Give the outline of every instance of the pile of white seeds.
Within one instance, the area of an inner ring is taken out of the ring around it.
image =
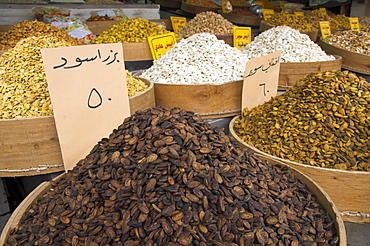
[[[309,62],[326,61],[335,60],[335,56],[328,55],[322,50],[320,46],[313,42],[308,35],[301,33],[297,30],[287,26],[277,26],[265,31],[259,35],[249,44],[241,50],[250,59],[270,54],[281,49],[281,62]]]
[[[236,48],[230,46],[222,40],[218,40],[215,35],[207,33],[201,33],[192,35],[188,38],[180,40],[175,46],[159,59],[154,61],[152,66],[147,70],[143,72],[140,76],[154,83],[169,84],[184,84],[188,85],[195,84],[222,84],[234,81],[243,80],[243,76],[246,64],[248,60],[245,54]]]

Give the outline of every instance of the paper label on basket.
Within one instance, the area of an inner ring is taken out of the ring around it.
[[[176,33],[177,32],[187,24],[187,19],[184,17],[180,17],[170,16],[170,18],[174,32]]]
[[[326,8],[319,8],[319,9],[322,13],[327,14]]]
[[[41,50],[49,90],[54,113],[54,117],[65,168],[67,170],[72,169],[80,159],[84,158],[101,139],[109,136],[110,133],[119,126],[130,113],[128,94],[126,83],[126,76],[124,64],[122,44],[116,43],[110,44],[99,44],[53,48],[45,48]]]
[[[277,94],[278,82],[279,79],[281,51],[277,51],[273,53],[265,56],[252,59],[246,63],[246,68],[244,74],[243,88],[242,101],[242,109],[246,108],[249,110],[269,100]]]
[[[267,19],[272,17],[274,14],[274,10],[272,9],[262,9],[263,16],[264,20],[268,20]]]
[[[222,12],[225,13],[230,13],[232,10],[232,6],[230,2],[231,1],[226,0],[222,0]]]
[[[293,13],[297,16],[304,16],[304,13],[302,12],[295,12]]]
[[[240,27],[234,26],[233,29],[233,46],[240,50],[244,48],[245,46],[251,42],[251,27]]]
[[[331,33],[330,25],[329,21],[321,21],[319,22],[320,28],[322,39],[324,39],[332,34]]]
[[[358,17],[349,17],[350,24],[352,32],[353,31],[359,31],[360,29]]]
[[[150,37],[148,37],[148,41],[149,45],[152,55],[153,59],[156,60],[160,58],[163,55],[169,50],[175,46],[176,42],[175,33],[173,32],[172,32],[164,34]]]

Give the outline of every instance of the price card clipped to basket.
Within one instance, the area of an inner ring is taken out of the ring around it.
[[[272,9],[262,9],[263,16],[264,20],[268,20],[267,19],[272,17],[274,14],[274,10]]]
[[[244,75],[243,87],[242,102],[242,109],[246,108],[250,110],[266,101],[270,100],[272,97],[276,96],[277,92],[279,76],[280,68],[280,61],[281,51],[277,51],[273,53],[265,56],[252,59],[246,63],[246,67]]]
[[[358,17],[349,17],[350,24],[352,32],[353,31],[359,31],[360,29]]]
[[[187,24],[187,19],[184,17],[180,17],[170,16],[170,18],[174,32],[176,33],[177,32]]]
[[[233,29],[233,46],[240,50],[244,48],[245,46],[251,42],[251,27],[240,27],[234,26]]]
[[[45,68],[46,76],[51,99],[58,136],[65,168],[67,170],[72,169],[80,159],[84,158],[101,139],[109,136],[113,129],[116,129],[130,114],[129,102],[126,81],[126,76],[123,57],[123,49],[122,44],[116,43],[112,44],[100,44],[52,48],[46,48],[41,50],[43,63]]]
[[[148,41],[151,52],[154,60],[157,60],[169,50],[175,46],[176,42],[175,34],[172,32],[164,34],[150,37],[148,37]]]
[[[222,0],[222,12],[225,13],[230,13],[232,10],[232,6],[230,2],[231,1],[226,0]]]
[[[319,11],[325,14],[327,14],[326,8],[319,8]]]
[[[331,33],[330,25],[329,21],[321,21],[319,22],[320,28],[322,39],[324,39],[332,34]]]

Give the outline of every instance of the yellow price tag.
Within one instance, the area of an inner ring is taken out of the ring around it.
[[[153,59],[156,60],[160,58],[163,55],[169,50],[175,46],[176,42],[175,33],[173,32],[172,32],[164,34],[150,37],[148,37],[148,41],[149,45],[152,55]]]
[[[323,13],[327,14],[326,9],[327,8],[319,8],[319,10]]]
[[[295,12],[293,13],[297,16],[304,16],[304,13],[302,12]]]
[[[322,21],[320,22],[319,22],[321,33],[322,39],[324,39],[332,34],[331,33],[330,25],[329,21]]]
[[[358,18],[359,17],[349,17],[350,24],[352,32],[353,31],[359,31],[360,29]]]
[[[184,17],[180,17],[170,16],[170,18],[174,32],[176,33],[177,32],[183,27],[187,24],[187,19]]]
[[[230,0],[222,0],[222,12],[226,13],[230,13],[232,10],[232,6],[230,2],[228,1]]]
[[[284,11],[285,11],[286,7],[285,9],[285,2],[283,1],[281,1],[279,2],[281,10]]]
[[[233,46],[240,50],[244,48],[245,46],[251,42],[251,27],[240,27],[234,26],[233,29]]]
[[[274,14],[274,10],[272,9],[264,9],[262,10],[264,19],[265,20],[273,16]]]

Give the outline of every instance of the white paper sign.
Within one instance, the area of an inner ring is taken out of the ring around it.
[[[84,158],[101,139],[108,136],[115,129],[130,115],[129,102],[126,83],[126,77],[124,64],[122,44],[114,43],[116,44],[102,44],[52,48],[45,48],[41,50],[49,90],[53,107],[55,121],[62,153],[65,169],[68,170],[72,169],[80,159]]]
[[[245,71],[244,76],[243,88],[242,101],[242,109],[246,108],[249,110],[269,100],[277,94],[278,83],[280,68],[280,59],[281,51],[277,51],[273,53],[265,56],[252,59],[247,62]]]

